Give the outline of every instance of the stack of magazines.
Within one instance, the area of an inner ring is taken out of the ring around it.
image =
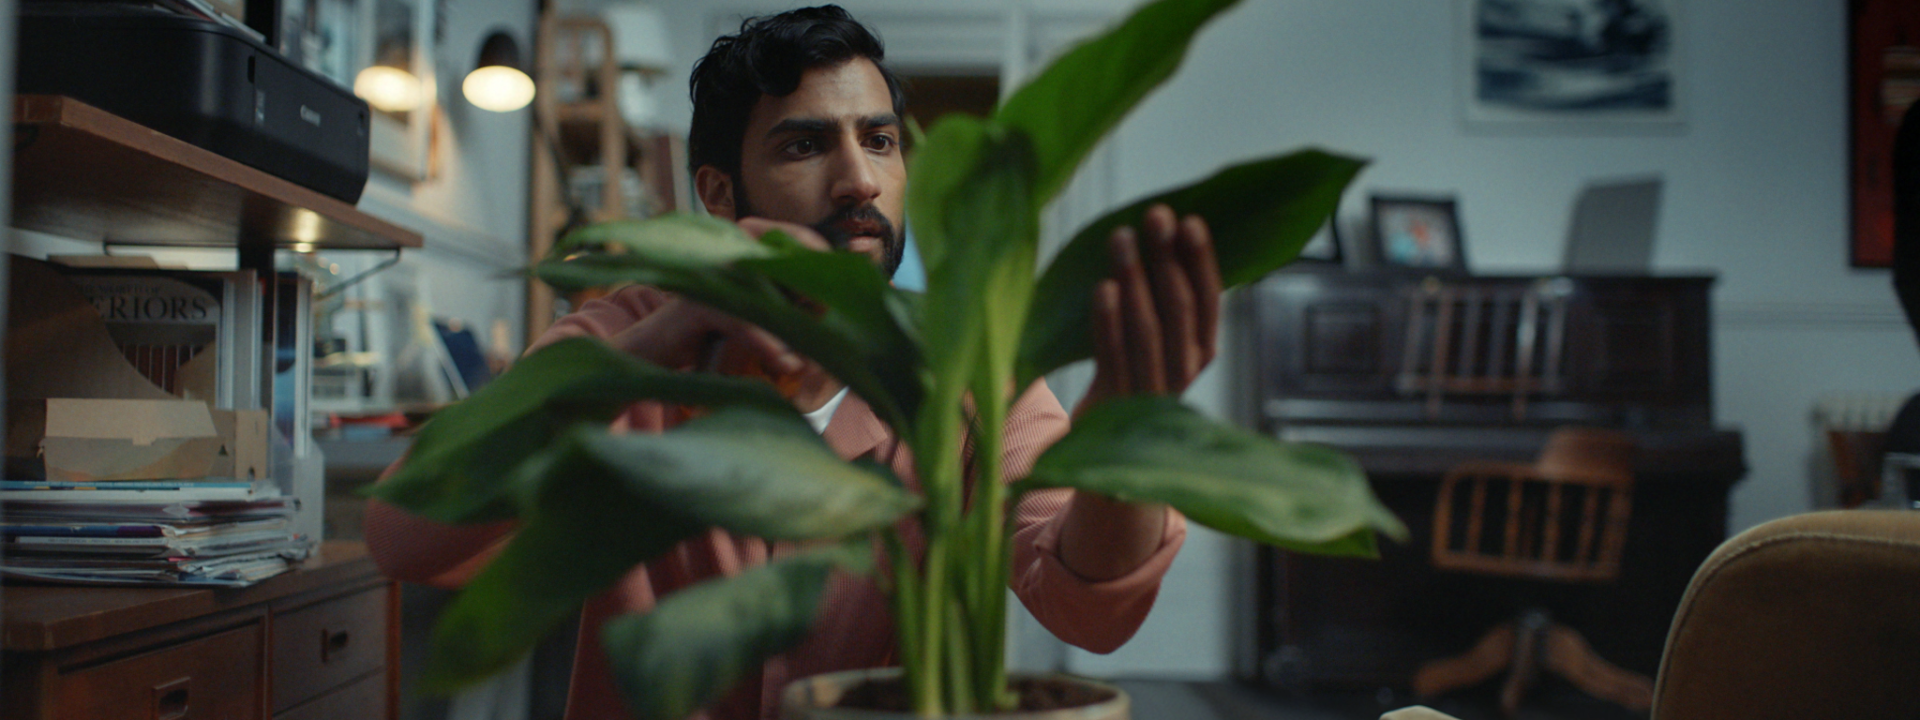
[[[118,481],[87,484],[46,481],[0,481],[0,535],[4,540],[4,558],[0,558],[0,577],[86,584],[117,584],[245,586],[282,572],[310,553],[313,542],[293,531],[293,515],[298,503],[269,482],[173,481]]]

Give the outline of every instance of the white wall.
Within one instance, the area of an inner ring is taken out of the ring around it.
[[[1837,0],[1675,0],[1683,45],[1677,65],[1688,114],[1684,129],[1660,134],[1468,133],[1456,113],[1456,0],[1249,0],[1204,31],[1182,71],[1126,121],[1113,142],[1114,194],[1121,200],[1194,178],[1234,159],[1315,144],[1374,159],[1344,202],[1343,220],[1359,220],[1372,190],[1456,194],[1470,263],[1484,272],[1553,272],[1558,265],[1573,197],[1589,179],[1658,173],[1666,179],[1654,265],[1659,272],[1715,272],[1714,380],[1717,420],[1744,432],[1751,471],[1732,496],[1732,530],[1811,508],[1820,455],[1809,414],[1815,398],[1838,391],[1904,395],[1920,384],[1920,356],[1892,297],[1887,271],[1848,268],[1845,4]],[[1176,564],[1156,610],[1135,641],[1112,656],[1071,658],[1076,670],[1106,674],[1221,675],[1229,664],[1231,544],[1199,529]],[[661,84],[664,116],[685,125],[685,67],[705,49],[718,13],[776,9],[800,3],[665,1],[682,66]],[[1001,0],[849,2],[856,15],[952,14],[957,29],[1010,7]],[[1036,14],[1099,15],[1130,4],[1114,0],[1023,3]],[[1238,387],[1216,376],[1194,391],[1192,401],[1223,415]],[[895,58],[913,54],[902,31],[889,50]],[[992,58],[999,47],[973,51]]]

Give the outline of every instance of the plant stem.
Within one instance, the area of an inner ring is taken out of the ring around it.
[[[890,592],[902,658],[918,657],[923,640],[919,625],[920,617],[917,612],[920,601],[918,593],[922,583],[914,558],[896,528],[888,528],[884,533],[885,546],[893,572],[893,581]],[[919,673],[902,672],[911,698],[926,697],[932,690],[924,686],[930,679]]]
[[[948,711],[955,714],[971,714],[979,707],[973,694],[972,659],[968,657],[970,653],[966,611],[959,599],[953,598],[944,604],[949,614],[947,645],[948,658],[947,675]]]
[[[919,616],[917,657],[918,667],[908,664],[909,669],[918,675],[920,681],[914,703],[917,712],[923,716],[943,714],[948,710],[943,691],[946,634],[945,599],[949,577],[946,567],[947,537],[933,538],[930,531],[922,575],[922,592],[914,612]]]
[[[1005,556],[1006,487],[1001,476],[1005,420],[1008,407],[1005,378],[988,378],[974,394],[979,413],[975,439],[973,496],[966,529],[975,561],[969,564],[969,581],[965,600],[977,631],[972,635],[973,685],[969,688],[977,707],[997,709],[1005,688],[1004,648],[1007,564]]]
[[[900,624],[903,633],[911,627],[916,639],[901,641],[904,670],[911,678],[914,711],[925,717],[948,711],[943,682],[947,675],[944,665],[949,659],[948,607],[953,572],[955,532],[961,524],[961,397],[964,386],[942,387],[937,384],[924,407],[915,457],[926,505],[922,515],[922,527],[926,540],[916,597],[908,612],[918,619]]]

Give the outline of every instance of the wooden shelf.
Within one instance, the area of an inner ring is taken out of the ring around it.
[[[90,241],[187,247],[290,247],[300,242],[324,249],[396,249],[421,247],[421,234],[368,215],[349,204],[67,97],[25,95],[15,98],[14,164],[12,223],[16,227]]]
[[[596,125],[602,122],[619,119],[607,101],[595,99],[582,101],[555,103],[555,114],[561,122],[576,122]]]
[[[313,555],[291,570],[242,589],[196,587],[84,587],[9,583],[4,589],[6,608],[3,649],[9,652],[46,652],[270,600],[325,589],[344,591],[385,583],[361,542],[331,540],[323,542]]]

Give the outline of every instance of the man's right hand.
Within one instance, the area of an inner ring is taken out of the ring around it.
[[[732,344],[759,358],[763,365],[777,372],[785,373],[796,372],[804,366],[804,361],[777,338],[760,328],[689,299],[674,296],[655,312],[608,338],[607,342],[615,348],[660,366],[675,369],[701,369],[710,361],[716,348],[723,342]]]
[[[751,324],[691,300],[675,296],[664,305],[638,322],[609,337],[607,342],[616,348],[660,366],[678,369],[704,368],[722,342],[730,344],[732,351],[758,358],[762,366],[776,374],[793,374],[804,368],[807,362],[773,335]],[[755,238],[770,230],[779,229],[810,248],[828,250],[827,242],[811,229],[797,224],[747,217],[737,224]]]

